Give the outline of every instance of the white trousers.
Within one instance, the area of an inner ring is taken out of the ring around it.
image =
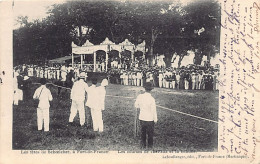
[[[143,86],[143,79],[139,80],[141,81],[141,84],[139,85]]]
[[[175,81],[173,80],[171,84],[172,84],[172,88],[175,89]]]
[[[185,80],[185,90],[188,90],[189,88],[189,84],[188,80]]]
[[[137,86],[137,79],[134,79],[134,85]]]
[[[199,82],[198,81],[194,82],[197,83],[195,85],[195,89],[200,89],[199,86]]]
[[[161,79],[159,79],[159,87],[162,88],[163,86],[163,80]]]
[[[166,81],[167,80],[163,79],[163,83],[162,87],[165,88],[166,86]]]
[[[141,79],[137,78],[136,81],[137,81],[136,86],[140,86]]]
[[[192,83],[192,90],[195,90],[196,89],[196,85],[195,81],[193,82]]]
[[[44,123],[44,131],[49,131],[49,108],[41,109],[43,108],[37,108],[37,118],[38,130],[42,130],[43,126]]]
[[[142,84],[142,82],[143,84],[142,79],[138,79],[137,82],[137,86],[143,86]]]
[[[169,81],[165,81],[165,88],[169,88],[170,81],[169,83]]]
[[[69,118],[69,122],[73,122],[74,119],[77,114],[77,112],[79,112],[80,124],[82,126],[84,125],[85,121],[85,114],[84,101],[78,101],[72,100],[71,109],[70,117]]]
[[[101,109],[95,109],[91,108],[91,113],[93,124],[93,130],[96,131],[103,132],[103,126],[102,113]]]
[[[124,81],[124,85],[128,85],[128,78],[125,78]]]

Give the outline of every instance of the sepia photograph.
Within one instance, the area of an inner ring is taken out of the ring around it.
[[[0,2],[0,145],[0,164],[15,163],[71,163],[76,164],[89,163],[198,163],[259,164],[260,121],[259,108],[260,89],[259,85],[260,77],[260,25],[259,21],[260,3],[253,0],[126,0],[57,0],[5,0]]]
[[[187,153],[192,152],[218,152],[218,118],[219,88],[218,79],[220,78],[219,63],[221,15],[220,4],[217,0],[199,1],[185,1],[172,1],[45,1],[13,1],[13,79],[14,83],[12,127],[12,150],[80,150],[136,152],[149,151],[155,152],[166,151]]]
[[[196,152],[218,152],[218,121],[219,107],[220,49],[221,5],[217,0],[199,0],[191,1],[183,0],[161,1],[14,1],[12,2],[13,16],[13,87],[12,150],[56,150],[52,153],[66,153],[65,150],[92,151],[106,152],[110,151],[142,153],[142,151],[187,153]],[[6,74],[2,70],[1,79]]]

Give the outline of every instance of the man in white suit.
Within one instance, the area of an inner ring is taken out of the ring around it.
[[[46,88],[46,79],[41,78],[43,79],[40,80],[41,86],[38,88],[37,88],[33,96],[33,99],[38,99],[39,101],[38,107],[37,110],[37,118],[38,130],[42,130],[42,127],[44,123],[44,131],[49,131],[49,112],[50,104],[49,102],[53,100],[52,94],[48,88]]]
[[[100,93],[100,88],[96,86],[97,82],[97,79],[95,78],[92,79],[92,84],[88,89],[87,94],[88,92],[88,99],[85,105],[89,107],[91,111],[91,115],[93,123],[93,130],[96,132],[103,132],[103,126],[102,113],[102,109],[104,109],[104,104],[99,102],[101,102],[101,97],[102,97]]]
[[[85,110],[84,106],[85,96],[88,89],[88,85],[84,80],[86,76],[87,76],[85,72],[81,72],[80,75],[79,80],[75,82],[74,83],[71,91],[71,95],[70,97],[72,101],[71,107],[71,111],[69,119],[69,122],[72,123],[77,113],[78,112],[79,112],[80,124],[82,127],[85,123]]]

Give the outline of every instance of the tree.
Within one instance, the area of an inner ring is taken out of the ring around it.
[[[205,2],[199,1],[195,3],[192,3],[184,8],[186,10],[188,14],[186,15],[185,20],[187,20],[188,25],[186,28],[186,36],[190,36],[191,40],[191,49],[195,52],[197,59],[195,63],[200,64],[201,60],[204,55],[208,56],[208,58],[215,55],[215,54],[219,52],[220,40],[220,21],[221,17],[220,12],[220,5],[217,1],[213,0],[209,1],[209,0]]]
[[[211,56],[219,49],[219,24],[220,16],[218,3],[212,0],[196,3],[192,3],[184,7],[181,3],[166,2],[162,1],[158,2],[151,2],[147,1],[142,3],[131,1],[124,2],[114,1],[100,2],[102,1],[73,1],[53,6],[49,11],[49,16],[45,19],[41,21],[28,22],[28,18],[21,16],[18,20],[22,26],[14,31],[14,49],[15,59],[19,59],[19,56],[26,56],[25,59],[48,59],[67,55],[71,53],[71,42],[74,41],[78,46],[82,46],[88,38],[93,44],[99,44],[107,37],[114,42],[118,43],[126,39],[136,44],[140,43],[145,40],[148,51],[149,62],[151,66],[154,53],[165,54],[168,66],[174,53],[180,56],[179,65],[189,49],[195,51],[198,64],[203,55],[207,54]],[[25,60],[27,63],[29,60]]]

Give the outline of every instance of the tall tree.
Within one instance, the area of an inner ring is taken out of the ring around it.
[[[180,57],[179,64],[185,55],[187,55],[187,50],[197,50],[199,58],[206,54],[213,55],[213,50],[218,50],[219,44],[219,21],[220,17],[219,10],[219,4],[212,0],[201,3],[193,3],[184,7],[181,3],[165,2],[164,1],[152,2],[146,1],[141,3],[133,1],[122,2],[116,1],[108,1],[104,2],[98,1],[73,1],[53,6],[49,11],[50,16],[42,21],[29,22],[26,17],[19,18],[20,23],[24,25],[21,28],[14,31],[14,55],[23,53],[29,59],[47,59],[67,55],[71,53],[71,43],[73,40],[76,44],[81,45],[88,39],[95,44],[99,44],[107,37],[117,43],[121,42],[126,38],[136,44],[140,43],[145,39],[148,50],[148,57],[152,60],[154,53],[166,54],[167,64],[176,52]]]

